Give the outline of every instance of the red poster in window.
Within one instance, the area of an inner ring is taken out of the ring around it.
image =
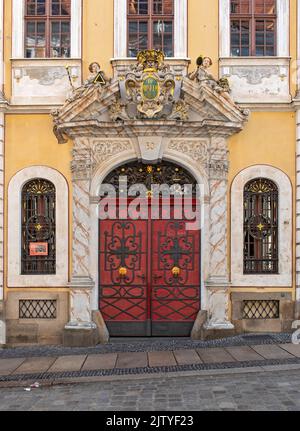
[[[29,252],[30,256],[48,256],[48,243],[46,242],[38,242],[34,243],[30,243],[29,246]]]

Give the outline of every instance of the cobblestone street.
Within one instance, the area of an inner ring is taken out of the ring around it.
[[[27,392],[21,387],[12,389],[8,388],[0,388],[0,410],[29,411],[81,410],[88,411],[133,411],[154,410],[171,411],[234,410],[246,410],[267,411],[271,410],[284,411],[300,411],[300,375],[299,370],[220,375],[167,378],[151,378],[140,380],[135,380],[74,384],[51,387],[44,387]]]

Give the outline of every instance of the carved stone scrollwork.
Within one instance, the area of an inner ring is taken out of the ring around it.
[[[125,151],[129,151],[133,149],[132,144],[130,140],[102,140],[94,139],[91,144],[92,152],[92,158],[93,162],[92,165],[93,171],[104,161],[116,155]]]
[[[171,140],[170,145],[169,143],[168,149],[177,151],[187,155],[192,159],[198,162],[204,162],[208,159],[208,155],[207,140]]]

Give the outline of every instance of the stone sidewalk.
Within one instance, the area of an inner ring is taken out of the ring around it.
[[[53,381],[61,379],[77,379],[88,378],[92,379],[98,376],[135,375],[157,373],[184,372],[189,371],[233,369],[267,366],[271,367],[281,365],[300,367],[300,345],[286,344],[262,344],[264,345],[217,347],[188,349],[161,351],[127,352],[91,354],[79,354],[75,355],[8,358],[0,359],[0,386],[8,385],[13,386],[14,382],[37,381]]]

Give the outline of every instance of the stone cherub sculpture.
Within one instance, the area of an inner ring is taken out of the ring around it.
[[[111,79],[108,78],[103,70],[102,71],[99,62],[94,62],[89,65],[89,70],[90,74],[81,87],[72,90],[72,92],[66,101],[70,102],[82,97],[89,92],[92,87],[96,86],[100,87],[104,87],[111,83]]]
[[[104,71],[102,71],[100,66],[98,62],[94,62],[90,64],[89,68],[90,74],[87,79],[84,83],[84,86],[87,86],[99,83],[103,86],[110,82],[111,81],[106,75]],[[102,80],[97,81],[97,77],[102,78]]]
[[[188,75],[188,78],[200,84],[205,84],[218,93],[228,101],[232,104],[234,104],[234,102],[230,96],[230,88],[228,80],[224,77],[217,81],[207,70],[212,66],[213,63],[210,57],[204,57],[200,56],[197,60],[197,69]]]

